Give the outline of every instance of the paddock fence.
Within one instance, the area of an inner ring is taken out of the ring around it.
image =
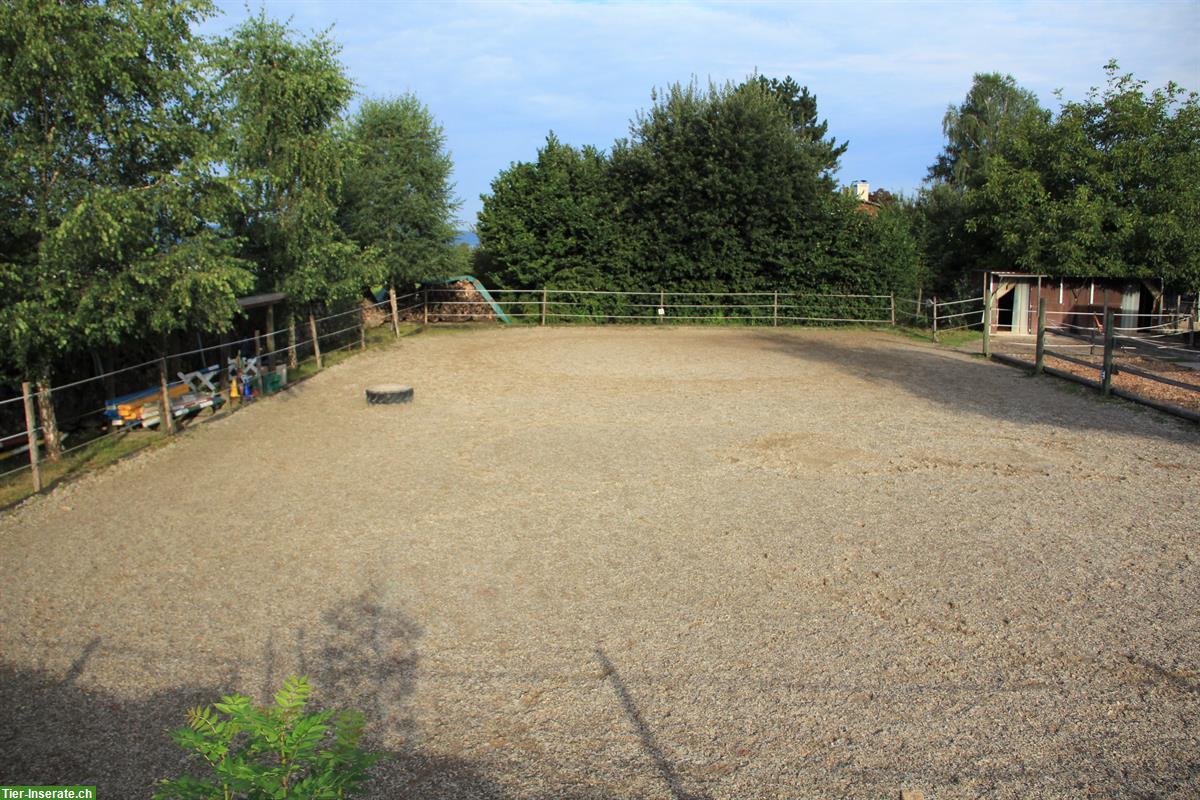
[[[371,328],[392,327],[399,336],[399,321],[420,313],[425,301],[418,291],[395,297],[394,311],[391,297],[323,314],[294,317],[292,324],[239,337],[196,337],[197,346],[135,361],[127,366],[108,368],[95,355],[90,370],[83,363],[51,385],[19,384],[19,393],[0,399],[0,508],[29,493],[13,486],[29,473],[35,493],[73,471],[81,461],[115,457],[140,448],[156,436],[173,433],[177,428],[236,410],[257,397],[271,394],[321,368],[328,359],[348,350],[365,348]],[[164,405],[170,405],[170,414],[163,416]]]
[[[1123,312],[1117,309],[1106,309],[1102,314],[1046,311],[1043,299],[1038,306],[1033,342],[1017,337],[1003,343],[1004,351],[990,354],[996,360],[1026,369],[1035,375],[1048,374],[1090,387],[1106,395],[1113,395],[1157,408],[1180,417],[1200,422],[1200,351],[1195,347],[1196,328],[1195,310],[1145,314]]]
[[[812,325],[839,324],[893,325],[897,323],[897,298],[891,294],[838,294],[785,292],[781,291],[757,292],[610,291],[542,288],[538,289],[489,289],[495,307],[490,314],[496,315],[496,308],[514,324],[672,324]],[[479,298],[457,288],[444,287],[430,290],[430,321],[472,321],[488,317],[489,311]]]

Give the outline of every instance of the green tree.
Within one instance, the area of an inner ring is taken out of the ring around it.
[[[213,11],[207,0],[146,4],[129,1],[61,3],[14,0],[5,3],[0,33],[0,210],[0,285],[0,348],[13,363],[12,370],[36,380],[48,455],[58,456],[56,425],[48,388],[54,363],[91,345],[115,342],[130,334],[164,335],[183,328],[222,329],[237,311],[235,296],[249,285],[249,274],[234,255],[231,241],[215,224],[231,198],[227,181],[218,174],[214,146],[216,119],[194,26]]]
[[[612,159],[623,229],[635,232],[639,244],[636,265],[641,283],[697,291],[760,290],[803,279],[823,251],[818,240],[834,235],[827,227],[836,220],[831,173],[841,148],[824,139],[825,124],[815,125],[815,109],[794,99],[796,93],[756,77],[741,85],[709,86],[705,92],[694,84],[671,86],[632,122],[630,138],[616,144]]]
[[[811,161],[810,166],[832,189],[834,175],[838,168],[841,156],[847,151],[848,143],[839,143],[832,137],[827,138],[828,122],[819,119],[816,96],[810,93],[807,87],[801,86],[788,75],[782,80],[759,75],[752,79],[774,96],[785,110],[798,143]]]
[[[945,148],[930,169],[930,178],[964,189],[979,182],[988,156],[998,151],[1010,131],[1030,115],[1046,117],[1033,92],[1019,86],[1013,76],[996,73],[977,73],[963,103],[949,106],[943,118],[943,132],[947,140]]]
[[[1056,275],[1086,275],[1140,278],[1162,277],[1169,283],[1192,290],[1200,287],[1200,234],[1194,221],[1200,218],[1200,98],[1173,83],[1149,92],[1146,83],[1122,74],[1115,62],[1108,64],[1106,89],[1093,89],[1082,102],[1065,102],[1056,118],[1032,116],[1017,127],[1001,152],[988,160],[984,182],[971,194],[965,230],[995,244],[987,262]]]
[[[245,255],[255,261],[259,288],[286,292],[290,305],[311,308],[313,304],[354,297],[379,278],[381,267],[374,251],[363,251],[341,233],[335,218],[350,146],[337,127],[354,91],[338,57],[341,48],[324,32],[305,39],[284,23],[268,19],[261,11],[216,44],[214,60],[221,72],[222,97],[228,122],[226,144],[230,169],[238,179],[244,208],[232,224],[246,242]]]
[[[533,163],[514,163],[492,181],[490,194],[484,195],[477,226],[482,260],[486,261],[488,278],[504,288],[529,288],[558,285],[574,288],[613,287],[621,283],[611,246],[613,239],[613,210],[607,182],[607,157],[591,146],[578,149],[563,143],[551,132]]]
[[[451,222],[460,205],[454,198],[451,180],[452,159],[445,149],[445,135],[429,110],[412,94],[393,99],[365,101],[351,122],[348,135],[353,150],[346,171],[339,221],[349,238],[363,248],[374,248],[382,264],[385,279],[392,284],[411,284],[423,278],[448,277],[451,260],[450,250],[455,231]]]

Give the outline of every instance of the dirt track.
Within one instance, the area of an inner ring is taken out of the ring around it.
[[[288,673],[310,674],[325,701],[358,706],[373,720],[373,738],[397,757],[380,768],[373,796],[384,798],[645,798],[888,797],[913,787],[929,797],[1195,796],[1200,786],[1200,436],[1196,427],[955,353],[877,333],[670,328],[523,329],[421,335],[336,366],[290,392],[0,516],[0,784],[99,784],[102,798],[148,797],[153,779],[180,771],[180,756],[162,733],[191,704],[238,688],[262,699]],[[366,407],[364,385],[400,381],[416,386],[413,406]]]

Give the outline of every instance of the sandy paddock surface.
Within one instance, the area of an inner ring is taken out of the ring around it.
[[[186,705],[238,689],[262,699],[289,673],[309,674],[325,703],[357,706],[370,716],[374,742],[395,755],[378,769],[374,798],[883,798],[918,789],[928,797],[1194,797],[1200,790],[1200,439],[1197,427],[967,356],[877,332],[682,328],[521,329],[419,335],[336,366],[289,392],[0,516],[0,783],[99,784],[104,799],[148,797],[155,779],[181,771],[181,756],[162,731],[181,722]],[[413,406],[366,407],[363,387],[396,380],[416,386]]]

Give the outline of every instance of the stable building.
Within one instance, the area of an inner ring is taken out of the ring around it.
[[[982,274],[983,292],[992,294],[993,302],[992,333],[1032,334],[1036,332],[1039,297],[1045,299],[1048,327],[1095,329],[1102,327],[1107,309],[1114,310],[1116,327],[1129,329],[1147,326],[1153,317],[1166,314],[1162,281],[1157,279],[1053,277],[1045,275],[1007,272],[986,272]]]

